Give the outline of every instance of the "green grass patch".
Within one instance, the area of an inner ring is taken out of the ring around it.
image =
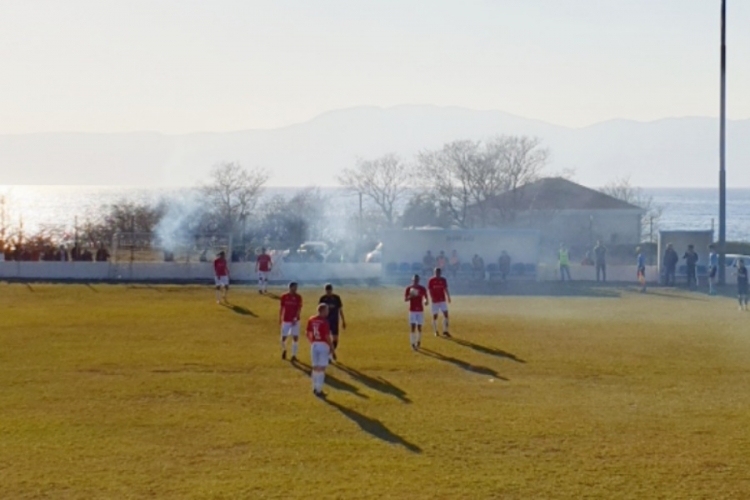
[[[280,361],[277,300],[248,289],[232,289],[229,306],[216,305],[211,287],[2,284],[0,296],[0,498],[196,498],[486,499],[505,498],[750,498],[750,367],[750,313],[738,312],[730,299],[672,292],[641,295],[625,291],[611,298],[456,297],[451,308],[453,341],[425,335],[423,354],[410,351],[406,308],[399,289],[340,289],[350,329],[341,334],[340,366],[328,369],[327,400],[314,399],[306,372],[310,348],[302,341],[299,366]],[[305,316],[311,315],[320,290],[304,290]]]

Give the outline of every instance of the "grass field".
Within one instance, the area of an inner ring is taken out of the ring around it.
[[[454,341],[425,336],[423,354],[410,351],[401,289],[340,289],[350,329],[342,334],[340,366],[329,369],[326,401],[313,397],[305,366],[280,361],[276,299],[247,290],[232,290],[230,307],[216,305],[209,287],[0,284],[0,498],[66,498],[493,499],[623,498],[750,499],[750,313],[740,313],[730,299],[661,291],[643,295],[620,289],[612,298],[455,297],[452,307]],[[303,289],[307,315],[311,314],[319,290]],[[305,340],[299,357],[307,363],[310,351]]]

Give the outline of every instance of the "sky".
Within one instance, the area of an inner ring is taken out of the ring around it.
[[[359,106],[428,104],[500,111],[576,128],[615,118],[648,121],[677,116],[718,116],[720,0],[267,0],[0,0],[0,134],[51,132],[117,132],[152,131],[170,134],[276,128],[304,121],[331,110]],[[750,0],[728,0],[728,116],[732,119],[750,118]]]

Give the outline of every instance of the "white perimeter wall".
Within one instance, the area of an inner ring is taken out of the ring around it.
[[[166,280],[182,281],[213,280],[213,263],[144,262],[124,263],[75,262],[0,262],[0,279],[81,280],[114,280],[133,281]],[[318,264],[279,263],[268,278],[274,281],[290,281],[365,280],[379,278],[381,274],[380,264],[352,263]],[[233,280],[253,281],[257,279],[254,263],[235,263],[230,265],[230,275]]]

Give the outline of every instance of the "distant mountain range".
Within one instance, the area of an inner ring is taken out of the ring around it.
[[[269,184],[280,186],[335,185],[337,172],[354,164],[357,157],[372,158],[394,151],[409,161],[418,151],[440,147],[447,142],[460,139],[484,139],[501,134],[538,136],[552,152],[549,174],[575,168],[575,181],[596,188],[617,177],[630,176],[633,184],[646,187],[712,187],[718,184],[718,120],[714,118],[672,118],[651,122],[613,120],[582,128],[568,128],[495,111],[478,111],[454,107],[420,106],[397,106],[391,108],[359,107],[325,113],[309,121],[276,129],[178,135],[145,132],[104,134],[82,133],[56,133],[0,135],[0,183],[5,184],[63,184],[189,186],[205,179],[212,165],[223,160],[238,161],[247,166],[262,166],[273,173]],[[750,120],[729,121],[727,136],[727,161],[728,185],[732,187],[750,187]]]

